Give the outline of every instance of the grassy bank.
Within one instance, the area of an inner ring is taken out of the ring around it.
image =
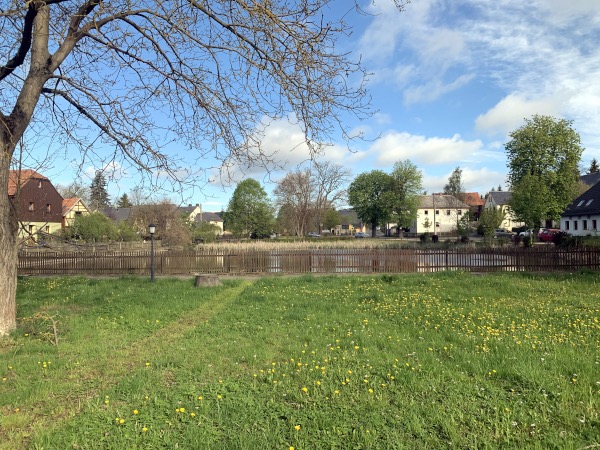
[[[18,294],[20,325],[19,332],[0,347],[0,448],[186,448],[307,449],[336,448],[591,448],[600,445],[600,295],[598,274],[549,276],[507,275],[476,276],[458,273],[421,276],[263,278],[255,281],[225,280],[224,287],[195,289],[190,281],[160,279],[153,284],[141,279],[98,280],[55,278],[20,280]]]

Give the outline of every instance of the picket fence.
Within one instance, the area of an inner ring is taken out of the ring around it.
[[[357,273],[410,273],[455,270],[478,272],[515,271],[557,271],[600,270],[600,249],[592,248],[562,249],[549,246],[537,246],[532,248],[512,247],[488,248],[457,248],[357,249],[247,250],[213,249],[202,251],[161,251],[154,254],[155,275],[220,274],[240,275],[245,274]],[[150,251],[77,252],[28,251],[19,253],[18,275],[105,275],[148,274],[150,270]]]

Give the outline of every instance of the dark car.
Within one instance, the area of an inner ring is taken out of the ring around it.
[[[353,236],[356,238],[368,238],[371,236],[367,233],[362,232],[358,232]]]

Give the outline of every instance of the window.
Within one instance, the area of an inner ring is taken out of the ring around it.
[[[41,189],[42,187],[42,181],[40,180],[38,180],[38,188]]]
[[[438,211],[437,209],[435,212],[436,215],[439,215],[440,213],[439,209]]]
[[[80,216],[82,215],[82,211],[75,211],[75,216]]]
[[[567,221],[565,221],[565,229],[568,230],[570,229],[570,223],[567,219]]]
[[[577,208],[578,207],[582,206],[585,201],[586,200],[582,200],[577,204]]]
[[[588,229],[587,226],[587,220],[583,220],[582,227],[583,230],[587,230]]]
[[[51,204],[47,204],[46,207],[46,213],[51,213]]]
[[[50,232],[50,227],[48,224],[45,228],[45,232],[49,234]]]
[[[451,210],[447,210],[446,213],[447,216],[450,216],[451,214]]]
[[[586,206],[589,206],[593,201],[593,199],[590,199],[586,204]]]
[[[573,227],[574,231],[578,230],[578,222],[579,221],[575,220],[573,222],[574,229]]]
[[[34,202],[30,202],[29,205],[29,211],[34,211]]]
[[[428,210],[425,210],[424,213],[426,215],[428,215]]]
[[[460,215],[458,216],[462,215],[462,210],[457,210],[457,215]]]
[[[593,230],[597,230],[597,223],[596,219],[593,219],[592,222],[592,228]]]
[[[34,225],[29,225],[28,228],[28,232],[31,234],[35,233],[34,232]]]

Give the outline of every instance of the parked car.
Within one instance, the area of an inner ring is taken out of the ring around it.
[[[315,238],[319,238],[322,236],[317,232],[309,232],[308,235],[308,237]]]
[[[353,236],[356,238],[368,238],[371,236],[367,233],[362,232],[358,232]]]
[[[551,242],[554,240],[554,236],[561,231],[557,229],[544,229],[539,232],[538,237],[541,241],[546,242]]]
[[[519,236],[524,237],[529,237],[533,236],[533,230],[531,229],[529,230],[521,231],[519,234]]]
[[[502,228],[501,228],[494,230],[494,238],[512,238],[514,235],[515,234]]]

